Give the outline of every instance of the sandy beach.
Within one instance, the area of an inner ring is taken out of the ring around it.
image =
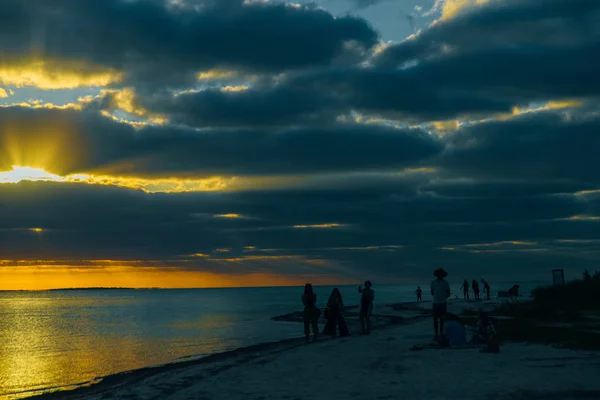
[[[47,394],[41,398],[89,399],[245,399],[341,399],[390,399],[399,398],[424,399],[600,399],[600,352],[560,349],[544,345],[520,343],[505,343],[500,354],[482,354],[476,349],[426,349],[422,351],[409,351],[410,346],[432,340],[432,321],[420,313],[418,307],[427,308],[431,305],[425,301],[417,306],[399,307],[395,310],[388,306],[375,307],[374,313],[382,319],[386,316],[403,317],[404,322],[397,325],[381,326],[368,336],[354,336],[347,338],[327,339],[308,345],[301,339],[259,345],[194,361],[135,371],[106,378],[100,383],[73,391]],[[460,313],[464,307],[472,307],[473,303],[454,300],[449,303],[449,311]]]

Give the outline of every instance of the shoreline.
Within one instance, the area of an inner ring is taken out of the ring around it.
[[[371,335],[357,335],[354,328],[352,337],[332,338],[323,336],[316,343],[306,344],[303,337],[260,343],[191,360],[186,360],[109,375],[90,385],[69,390],[41,393],[27,398],[85,400],[161,398],[169,400],[209,399],[254,400],[273,398],[308,400],[352,400],[365,393],[364,382],[368,380],[370,399],[396,399],[400,389],[406,398],[443,398],[449,400],[509,399],[538,400],[549,398],[565,400],[592,400],[600,397],[600,382],[596,379],[600,371],[600,353],[586,349],[563,348],[544,343],[520,339],[505,341],[499,354],[481,354],[478,348],[447,349],[437,348],[421,352],[409,351],[414,345],[432,341],[431,302],[419,302],[399,302],[377,306],[374,311],[376,322]],[[449,311],[459,315],[476,308],[489,310],[499,305],[497,301],[470,302],[459,299],[447,302]],[[270,318],[285,321],[298,321],[296,312]],[[349,325],[358,323],[350,309],[346,314]],[[474,389],[472,380],[480,383]],[[432,383],[432,375],[438,379]]]
[[[264,353],[275,354],[306,345],[304,335],[299,337],[258,343],[191,359],[184,359],[195,356],[185,356],[170,362],[128,370],[94,378],[89,381],[48,388],[34,389],[28,391],[6,394],[10,396],[17,396],[32,392],[32,395],[20,399],[39,399],[44,400],[85,398],[89,396],[104,394],[120,387],[135,383],[146,378],[187,368],[216,365],[223,362],[230,362],[236,365],[236,359],[240,364],[264,355]],[[397,315],[373,314],[373,328],[378,331],[416,322],[428,316],[424,314],[411,317],[402,317]],[[276,321],[301,323],[301,311],[296,311],[269,318]],[[356,305],[344,307],[347,321],[357,320],[359,314],[351,311],[360,307]],[[408,306],[415,305],[415,301],[380,305],[381,309],[392,309],[399,304]],[[319,343],[336,339],[328,336],[320,335]],[[324,319],[320,318],[319,323],[322,329]],[[349,338],[361,336],[355,333]],[[301,327],[299,323],[299,332],[301,332]]]

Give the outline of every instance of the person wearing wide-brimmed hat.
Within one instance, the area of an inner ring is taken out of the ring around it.
[[[447,275],[447,272],[442,268],[434,270],[433,275],[437,278],[431,282],[431,293],[433,297],[432,301],[435,338],[437,340],[440,332],[443,332],[444,322],[444,317],[447,311],[447,299],[451,293],[449,283],[444,279]]]

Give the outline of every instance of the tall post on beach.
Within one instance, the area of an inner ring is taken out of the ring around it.
[[[565,283],[564,274],[564,269],[556,269],[552,270],[553,281],[553,285],[562,285]]]

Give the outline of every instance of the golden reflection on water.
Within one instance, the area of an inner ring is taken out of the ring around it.
[[[200,351],[205,354],[240,346],[239,342],[231,339],[225,341],[219,337],[202,337],[198,343],[190,342],[190,337],[203,330],[212,331],[216,328],[226,329],[234,323],[225,315],[220,315],[177,322],[154,330],[147,329],[153,317],[149,310],[143,311],[139,314],[131,315],[131,310],[136,307],[133,300],[119,299],[102,300],[101,308],[94,299],[78,298],[65,300],[64,296],[40,295],[8,295],[0,293],[0,398],[19,398],[34,395],[38,389],[75,384],[80,384],[98,377],[137,368],[165,363]],[[106,312],[106,306],[115,307],[110,313]]]

